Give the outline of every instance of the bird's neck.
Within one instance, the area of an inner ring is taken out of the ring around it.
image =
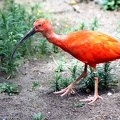
[[[41,34],[43,34],[43,36],[45,36],[48,41],[60,47],[61,47],[63,43],[64,37],[63,35],[59,35],[53,32],[53,30],[50,30]]]

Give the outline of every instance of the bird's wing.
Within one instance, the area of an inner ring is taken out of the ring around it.
[[[92,31],[80,31],[76,32],[73,32],[69,34],[68,33],[68,37],[66,41],[66,45],[69,53],[78,59],[84,62],[84,63],[93,64],[91,63],[96,64],[106,62],[116,59],[120,57],[120,43],[115,39],[107,35],[100,32]]]

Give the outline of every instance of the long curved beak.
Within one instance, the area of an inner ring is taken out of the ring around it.
[[[17,44],[12,52],[11,56],[10,57],[10,63],[13,57],[15,52],[19,46],[24,40],[33,35],[36,33],[35,28],[34,27],[30,29],[28,33],[24,35],[24,36]]]

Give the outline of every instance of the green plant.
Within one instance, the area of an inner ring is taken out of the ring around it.
[[[66,78],[62,78],[59,84],[60,84],[60,87],[61,89],[66,87],[71,83],[73,79],[72,79],[68,77],[64,77]]]
[[[81,91],[86,92],[87,89],[91,90],[90,91],[94,90],[94,83],[93,70],[90,66],[88,72],[87,70],[87,75],[83,78],[80,80],[79,85],[81,86],[80,90],[81,88]]]
[[[53,47],[51,48],[53,48],[53,52],[56,53],[60,52],[59,51],[59,48],[55,45],[53,43]]]
[[[55,74],[53,78],[54,79],[50,81],[50,85],[53,90],[55,91],[59,91],[61,87],[60,88],[61,75],[62,74]]]
[[[42,38],[40,42],[39,46],[41,53],[42,54],[46,54],[47,53],[47,49],[48,47],[46,38]]]
[[[80,30],[84,30],[85,28],[85,22],[81,22],[80,25]]]
[[[1,40],[0,45],[0,55],[1,55],[5,56],[1,58],[1,71],[3,71],[7,73],[9,72],[13,72],[13,70],[16,70],[16,65],[17,67],[15,60],[14,62],[14,59],[12,63],[9,63],[9,58],[13,48],[17,41],[17,39],[20,39],[22,35],[23,37],[23,32],[27,27],[26,23],[24,22],[25,18],[24,19],[25,12],[23,7],[19,5],[12,5],[14,4],[13,1],[9,1],[9,3],[7,7],[6,5],[6,9],[0,11],[0,20],[1,18],[0,25],[0,36]],[[15,58],[20,56],[20,53],[16,53]],[[21,34],[19,33],[21,30]],[[24,47],[23,50],[25,50]]]
[[[86,0],[77,0],[77,2],[81,2],[79,3],[83,2],[88,3],[90,1]]]
[[[32,84],[32,89],[36,89],[34,88],[38,87],[39,83],[37,81],[33,81]]]
[[[104,63],[102,69],[101,68],[101,67],[98,68],[99,72],[100,79],[99,84],[99,86],[100,84],[99,89],[103,89],[103,88],[107,89],[112,86],[116,86],[117,84],[116,80],[112,78],[114,77],[115,79],[115,74],[112,74],[110,73],[113,68],[113,67],[110,66],[111,62],[106,62],[108,63]]]
[[[12,95],[14,93],[15,94],[19,94],[19,90],[18,92],[16,85],[12,83],[6,82],[2,82],[4,83],[0,83],[0,92],[5,92],[9,94],[7,95]]]
[[[25,44],[22,45],[16,53],[12,62],[10,64],[9,62],[9,58],[11,53],[13,49],[15,44],[16,44],[18,39],[20,39],[23,35],[25,30],[28,29],[28,26],[26,22],[25,21],[26,13],[24,7],[19,4],[15,4],[13,0],[9,0],[11,1],[6,1],[7,3],[5,7],[5,9],[0,11],[0,20],[1,18],[0,25],[0,36],[1,40],[0,45],[0,54],[5,56],[1,59],[1,71],[5,71],[4,72],[13,74],[14,72],[12,71],[16,70],[18,61],[17,60],[17,63],[15,59],[24,53],[25,49],[26,49]]]
[[[91,20],[90,27],[91,30],[97,30],[98,26],[98,20],[95,16],[95,18]]]
[[[120,32],[120,19],[118,22],[118,26],[117,31]]]
[[[9,59],[13,49],[17,42],[23,37],[26,32],[27,31],[31,28],[32,24],[36,18],[44,17],[46,18],[51,17],[46,13],[42,12],[40,5],[38,4],[30,8],[28,12],[23,5],[15,3],[14,0],[5,0],[5,2],[4,9],[0,10],[0,57],[0,62],[1,66],[0,67],[0,71],[3,72],[8,73],[10,77],[12,77],[14,76],[18,66],[20,63],[18,60],[18,58],[27,56],[28,57],[35,54],[36,51],[40,51],[40,54],[46,54],[47,48],[46,40],[43,38],[41,39],[40,47],[34,47],[34,45],[39,43],[39,40],[36,38],[34,41],[32,37],[21,45],[17,50],[13,58],[12,62],[9,62]],[[39,7],[39,11],[38,9]]]
[[[73,59],[72,66],[68,68],[71,73],[72,78],[75,80],[77,76],[77,65],[78,61],[75,59],[74,61]]]
[[[81,22],[79,23],[75,25],[77,26],[72,27],[68,27],[69,25],[65,23],[64,22],[65,25],[64,26],[60,26],[62,28],[60,28],[58,28],[62,30],[60,31],[63,35],[64,32],[64,34],[69,32],[74,31],[82,30],[86,29],[86,25],[85,22]],[[66,29],[61,29],[64,28]],[[63,32],[61,32],[61,31],[62,31]]]
[[[39,113],[34,113],[33,116],[34,120],[45,120],[44,116],[43,115],[40,111]]]
[[[79,102],[81,103],[73,103],[72,106],[78,107],[82,107],[86,104],[83,102]]]
[[[98,20],[96,16],[95,18],[91,19],[90,23],[89,24],[89,25],[85,23],[87,22],[81,22],[76,25],[78,26],[73,27],[69,28],[71,27],[65,27],[67,28],[63,30],[65,34],[66,33],[73,31],[84,30],[89,30],[87,29],[94,30],[98,30],[96,29],[100,26],[98,26]],[[67,26],[68,26],[68,25],[67,24]]]
[[[62,72],[64,69],[64,62],[58,62],[60,63],[56,66],[55,71],[56,72]]]
[[[103,9],[106,10],[120,10],[120,0],[105,0],[100,3],[101,4]]]
[[[50,85],[53,90],[55,91],[59,91],[59,90],[64,88],[65,87],[66,87],[71,83],[73,79],[66,77],[65,78],[63,77],[62,76],[59,72],[58,74],[55,74],[53,78],[54,79],[50,81]]]

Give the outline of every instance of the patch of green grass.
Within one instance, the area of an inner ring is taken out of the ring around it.
[[[120,32],[120,19],[118,22],[118,26],[117,31]]]
[[[20,91],[18,90],[16,85],[12,83],[6,82],[2,82],[4,83],[0,83],[0,92],[5,92],[9,94],[7,95],[18,94],[19,94]]]
[[[35,47],[34,45],[39,43],[39,40],[36,38],[33,39],[33,37],[30,38],[20,45],[15,54],[11,63],[9,61],[10,56],[12,52],[12,51],[17,43],[32,26],[33,22],[38,18],[44,17],[42,18],[48,18],[50,17],[50,13],[44,13],[41,9],[40,4],[37,4],[27,9],[29,9],[30,10],[26,10],[24,5],[19,4],[14,2],[14,0],[5,0],[4,8],[0,10],[0,62],[1,66],[0,67],[0,71],[1,71],[8,74],[12,77],[14,76],[18,66],[20,63],[18,59],[20,59],[20,57],[27,57],[37,54],[34,52],[38,51],[37,52],[39,51],[39,54],[46,54],[47,52],[47,46],[50,46],[46,43],[46,39],[44,38],[41,39],[40,47]],[[36,37],[37,35],[33,36]]]
[[[98,28],[98,20],[95,16],[95,18],[91,20],[90,27],[91,30],[97,30]]]
[[[61,79],[61,74],[56,74],[53,76],[53,80],[50,80],[50,84],[51,88],[55,91],[59,91],[61,88],[60,84],[62,77]]]
[[[85,28],[85,22],[81,22],[79,26],[80,30],[84,30]]]
[[[12,74],[14,70],[16,70],[17,65],[16,65],[17,63],[14,58],[13,63],[9,63],[9,58],[12,51],[17,41],[17,39],[19,39],[23,36],[23,32],[28,28],[27,24],[25,22],[25,17],[24,19],[25,13],[25,9],[20,5],[14,4],[14,2],[13,1],[9,1],[8,5],[6,5],[6,9],[0,11],[0,20],[1,18],[0,25],[0,36],[1,40],[0,45],[0,55],[4,57],[1,58],[1,68],[0,66],[1,71],[3,71],[7,73],[11,72]],[[20,53],[16,52],[15,57],[15,58],[20,56]],[[25,51],[25,47],[22,47],[23,51]],[[21,47],[19,50],[21,51]]]
[[[78,62],[75,58],[72,63],[72,66],[68,68],[71,74],[72,79],[74,79],[74,81],[77,77],[77,66],[78,68],[77,64]]]
[[[83,102],[79,102],[81,103],[74,103],[70,106],[81,107],[82,107],[86,104]]]
[[[65,77],[63,76],[62,78],[62,74],[58,73],[59,74],[55,74],[53,78],[54,79],[50,81],[50,85],[51,87],[54,91],[58,91],[68,86],[73,80],[73,79],[69,77]]]
[[[45,120],[45,119],[42,113],[40,112],[38,113],[34,113],[32,117],[33,117],[34,120]]]
[[[72,31],[85,30],[90,30],[88,29],[93,30],[97,30],[99,26],[98,23],[98,18],[96,17],[92,19],[91,18],[90,23],[86,23],[85,21],[77,23],[77,24],[73,26],[75,27],[69,27],[68,24],[64,23],[64,24],[65,25],[58,29],[66,28],[63,30],[62,29],[63,33],[68,33]],[[72,25],[71,24],[71,26],[72,26]]]
[[[33,81],[32,83],[32,87],[33,91],[37,86],[38,88],[39,83],[37,81]]]
[[[41,54],[46,54],[47,52],[48,47],[46,38],[42,38],[39,45],[39,49],[41,52]]]
[[[58,62],[60,63],[56,66],[55,71],[55,72],[59,72],[57,73],[62,72],[63,72],[65,65],[65,63],[63,62]]]
[[[60,82],[60,88],[62,89],[68,86],[73,80],[73,79],[69,77],[64,77],[66,78],[63,77]]]
[[[100,5],[102,5],[103,10],[120,10],[120,0],[105,0],[101,2]]]
[[[59,48],[55,45],[53,44],[52,50],[54,53],[58,53],[59,52]]]

